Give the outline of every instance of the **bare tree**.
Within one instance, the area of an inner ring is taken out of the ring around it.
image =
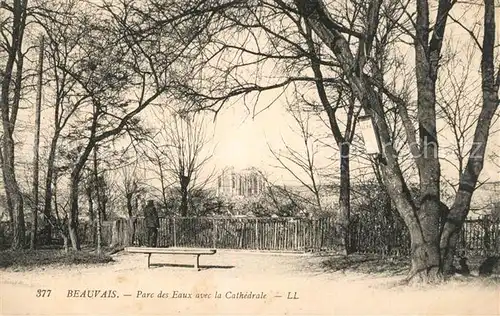
[[[466,218],[470,208],[473,190],[476,185],[484,163],[486,147],[490,133],[491,124],[499,105],[500,69],[495,69],[495,36],[496,32],[495,17],[495,5],[493,0],[484,0],[483,38],[481,49],[482,106],[478,116],[470,152],[465,168],[460,177],[458,190],[448,216],[442,233],[440,246],[441,246],[443,261],[447,270],[451,265],[458,240],[458,234]]]
[[[157,135],[151,140],[151,148],[148,154],[149,160],[155,164],[159,171],[163,194],[165,199],[166,190],[169,185],[164,181],[175,181],[178,185],[181,200],[180,211],[181,216],[187,216],[189,212],[188,208],[190,195],[193,191],[202,189],[211,178],[211,173],[202,180],[201,176],[206,164],[213,155],[213,151],[208,146],[210,139],[207,133],[207,126],[204,117],[199,114],[169,111],[167,115],[162,117],[163,124]]]
[[[55,163],[57,159],[57,151],[61,137],[69,126],[69,123],[90,97],[86,95],[76,92],[77,81],[71,77],[68,70],[73,71],[85,57],[79,54],[79,42],[86,34],[85,28],[81,27],[80,20],[86,10],[83,2],[71,1],[62,4],[57,1],[48,1],[36,8],[40,13],[34,16],[45,32],[46,40],[47,71],[45,73],[45,86],[50,88],[45,94],[46,100],[54,100],[46,103],[53,107],[53,117],[51,121],[53,128],[49,146],[46,168],[45,179],[44,207],[43,211],[44,219],[43,231],[46,238],[46,243],[51,243],[51,226],[49,220],[52,214],[53,190]]]
[[[414,41],[417,87],[418,131],[418,143],[415,131],[406,114],[407,105],[402,102],[398,102],[400,114],[404,122],[409,145],[419,171],[420,185],[418,205],[414,203],[395,157],[394,148],[390,145],[391,141],[386,119],[380,99],[380,92],[384,92],[384,87],[369,74],[353,71],[353,69],[364,69],[363,64],[356,60],[344,36],[345,31],[340,26],[323,1],[295,1],[297,7],[316,33],[331,50],[342,67],[343,72],[364,109],[374,117],[383,144],[385,163],[381,169],[388,191],[409,228],[412,241],[412,268],[409,279],[417,276],[423,280],[432,280],[439,277],[443,262],[450,261],[450,238],[456,235],[467,215],[473,188],[477,181],[484,159],[484,151],[492,118],[498,106],[498,80],[496,80],[493,62],[495,29],[494,22],[495,11],[493,1],[485,0],[484,34],[482,52],[483,104],[478,120],[472,150],[477,154],[469,156],[468,165],[461,177],[460,184],[455,201],[447,218],[442,237],[439,226],[443,206],[440,200],[440,169],[436,123],[436,86],[439,64],[448,16],[451,9],[455,3],[451,1],[441,1],[437,9],[433,28],[429,19],[430,7],[426,1],[417,1],[415,27],[414,32],[409,31],[405,34],[412,37]],[[381,1],[372,1],[375,12],[371,25],[375,29],[379,26],[378,17]],[[366,40],[363,48],[369,57],[371,42]],[[364,40],[371,38],[371,33],[361,35]],[[438,246],[441,237],[441,251]]]
[[[11,5],[4,1],[0,2],[0,12],[2,20],[1,27],[1,31],[3,40],[1,44],[3,51],[7,53],[6,62],[3,66],[1,72],[2,81],[1,85],[0,106],[2,121],[3,132],[1,153],[2,171],[8,207],[13,219],[13,239],[11,247],[18,250],[24,246],[25,236],[25,226],[23,202],[23,197],[16,177],[15,164],[15,152],[14,133],[16,125],[21,98],[23,79],[23,64],[25,56],[23,49],[23,44],[28,13],[26,0],[14,0]]]
[[[290,113],[294,120],[295,125],[297,129],[296,132],[301,140],[301,149],[296,148],[282,138],[282,143],[285,150],[275,150],[268,144],[269,149],[274,158],[280,164],[277,167],[286,171],[311,192],[314,196],[315,206],[319,212],[323,212],[323,206],[321,200],[322,189],[321,184],[321,168],[317,161],[318,155],[321,145],[318,139],[313,133],[314,126],[309,126],[314,124],[314,116],[309,112],[303,112],[296,109],[290,108],[288,112]]]
[[[40,121],[41,113],[42,93],[43,67],[44,45],[44,37],[42,36],[40,40],[38,74],[37,92],[35,122],[35,135],[34,146],[33,169],[33,219],[31,236],[30,245],[30,249],[35,249],[37,240],[38,219],[39,197],[39,153],[40,131]]]

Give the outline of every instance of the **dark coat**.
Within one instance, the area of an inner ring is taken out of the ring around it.
[[[144,210],[145,222],[146,227],[151,228],[158,228],[159,226],[159,220],[158,213],[154,205],[147,205]]]

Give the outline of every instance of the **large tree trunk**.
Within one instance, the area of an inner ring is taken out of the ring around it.
[[[2,167],[4,175],[6,195],[12,209],[13,219],[13,239],[11,245],[12,249],[22,249],[25,244],[25,223],[22,193],[19,188],[15,173],[14,152],[14,142],[11,135],[4,133],[3,138],[3,163]],[[4,131],[10,129],[10,125],[4,121],[3,128],[4,126]]]
[[[86,162],[95,145],[95,143],[91,141],[85,148],[83,152],[76,163],[71,173],[70,194],[70,211],[68,215],[68,226],[69,234],[72,246],[74,250],[80,250],[80,243],[78,234],[77,230],[78,226],[78,217],[79,207],[78,202],[81,173]]]
[[[0,108],[1,112],[3,133],[2,150],[2,169],[6,194],[8,205],[11,209],[8,212],[12,214],[13,230],[13,240],[11,246],[14,249],[20,249],[24,246],[25,238],[25,227],[23,203],[23,198],[15,174],[15,147],[13,136],[20,102],[22,85],[23,60],[22,45],[26,21],[27,1],[15,0],[12,5],[12,20],[11,41],[5,66],[3,70],[2,77],[0,101]],[[14,65],[16,65],[16,72],[13,77]],[[15,82],[13,90],[12,87],[13,80]]]
[[[423,239],[422,245],[415,244],[415,252],[412,259],[418,261],[427,260],[426,270],[414,271],[423,278],[435,278],[441,273],[439,248],[440,228],[439,224],[440,220],[440,166],[438,152],[438,144],[436,124],[436,87],[439,53],[440,42],[436,42],[434,46],[429,44],[429,26],[428,5],[423,1],[417,1],[416,37],[414,42],[417,86],[417,109],[420,152],[421,156],[414,158],[417,163],[420,181],[420,197],[417,217]],[[439,30],[434,30],[435,37]]]
[[[408,280],[413,279],[423,281],[432,281],[440,279],[439,234],[436,234],[431,228],[423,226],[430,223],[424,224],[420,221],[420,217],[424,215],[427,210],[421,209],[414,203],[408,188],[405,183],[400,169],[392,160],[394,156],[387,156],[387,165],[382,165],[381,169],[387,192],[391,198],[409,230],[411,241],[411,268]],[[439,226],[434,227],[439,231]]]
[[[427,282],[433,282],[441,279],[440,258],[440,253],[438,244],[439,242],[439,237],[432,239],[432,234],[423,233],[418,230],[410,230],[411,244],[411,271],[408,279],[411,280]],[[426,228],[423,227],[424,233]]]

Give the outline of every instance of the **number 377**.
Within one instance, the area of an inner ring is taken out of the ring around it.
[[[51,294],[51,290],[49,289],[37,289],[36,296],[37,297],[50,297]]]

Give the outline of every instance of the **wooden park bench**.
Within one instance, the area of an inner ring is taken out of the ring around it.
[[[201,255],[212,255],[216,253],[216,249],[192,248],[172,248],[150,247],[126,247],[125,251],[132,253],[139,253],[148,254],[148,269],[151,264],[150,259],[152,254],[160,254],[183,255],[195,255],[196,259],[194,267],[196,270],[200,270],[199,265],[199,259]]]

